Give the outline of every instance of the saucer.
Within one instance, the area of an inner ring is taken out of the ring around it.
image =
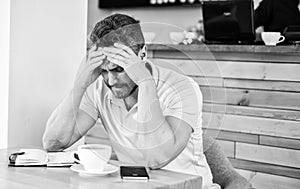
[[[70,169],[75,172],[77,172],[81,175],[92,176],[103,176],[117,172],[119,169],[119,167],[109,164],[107,164],[103,171],[95,172],[90,172],[85,170],[83,166],[83,165],[80,164],[76,164],[72,166],[71,165]]]

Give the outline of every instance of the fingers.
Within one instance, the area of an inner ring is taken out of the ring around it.
[[[95,70],[97,67],[101,66],[102,62],[103,61],[98,61],[94,62],[94,63],[90,65],[91,70]]]
[[[129,59],[122,56],[118,54],[104,52],[102,53],[108,57],[119,60],[120,61],[128,63],[130,62],[128,61]]]
[[[102,63],[106,56],[104,55],[100,56],[94,58],[89,61],[90,66],[91,65],[99,62]]]
[[[89,55],[88,53],[88,57],[87,61],[90,61],[95,58],[102,57],[103,56],[103,52],[102,49],[101,49],[94,51],[90,51]]]
[[[131,48],[125,45],[118,43],[114,43],[114,46],[118,48],[122,49],[128,53],[128,54],[132,55],[136,55]]]
[[[126,52],[122,49],[117,48],[113,47],[106,47],[104,48],[103,49],[103,53],[118,54],[126,58],[130,58],[132,56]]]
[[[93,51],[96,51],[97,49],[97,45],[93,45],[92,48],[87,52],[89,53]]]
[[[88,59],[91,53],[95,52],[97,50],[97,46],[95,45],[93,45],[87,53],[86,55],[86,59]]]
[[[107,56],[107,60],[123,68],[124,69],[125,69],[127,64],[124,62],[120,60]]]

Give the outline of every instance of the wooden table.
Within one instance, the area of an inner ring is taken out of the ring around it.
[[[120,178],[119,172],[111,175],[103,176],[81,176],[77,173],[72,171],[68,168],[57,168],[35,167],[8,167],[8,157],[12,150],[1,149],[0,152],[0,188],[7,188],[11,189],[16,188],[26,189],[39,188],[49,188],[53,189],[62,188],[77,188],[81,189],[90,188],[102,188],[113,189],[117,188],[144,189],[162,188],[175,189],[187,188],[192,189],[196,188],[201,189],[202,180],[200,176],[186,174],[165,170],[153,170],[149,171],[150,180],[146,183],[130,182],[122,182]]]

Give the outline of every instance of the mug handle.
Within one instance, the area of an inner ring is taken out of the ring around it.
[[[285,37],[281,35],[278,42],[277,43],[283,42],[285,39]]]

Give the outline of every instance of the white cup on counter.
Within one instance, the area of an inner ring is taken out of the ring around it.
[[[262,32],[261,35],[262,40],[264,41],[265,45],[270,46],[275,46],[279,43],[284,41],[285,39],[285,37],[279,32]]]
[[[109,160],[112,152],[112,150],[111,146],[99,144],[87,144],[83,145],[80,145],[77,150],[77,153],[79,160],[75,160],[83,166],[86,172],[99,172],[103,171]]]

